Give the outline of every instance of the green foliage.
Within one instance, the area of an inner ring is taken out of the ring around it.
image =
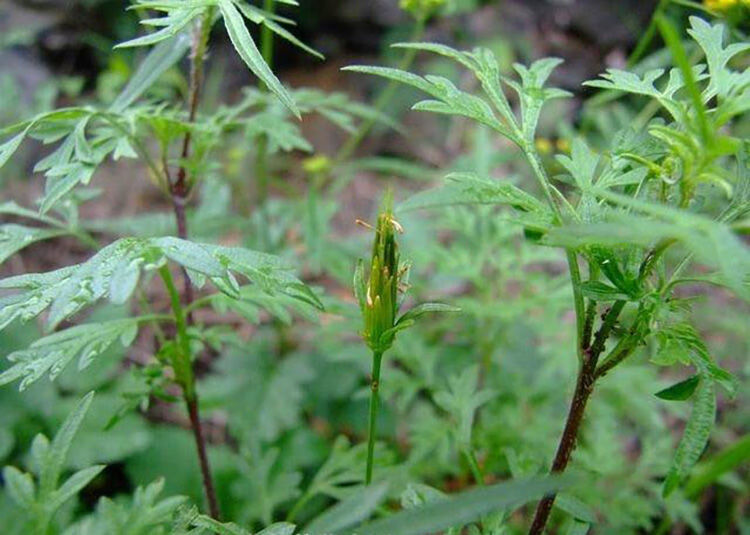
[[[69,529],[66,533],[83,535],[101,533],[110,533],[118,535],[140,535],[169,533],[168,528],[178,507],[185,501],[184,497],[177,496],[159,499],[164,487],[163,478],[143,487],[136,488],[129,503],[119,503],[106,497],[101,498],[97,505],[95,513]]]
[[[695,395],[695,400],[692,411],[683,435],[678,447],[671,467],[664,484],[663,494],[667,496],[672,493],[700,457],[708,441],[715,420],[716,404],[716,397],[714,385],[710,380],[704,380],[699,382]]]
[[[463,53],[440,44],[409,44],[400,46],[436,53],[455,61],[472,72],[481,86],[484,99],[460,90],[446,78],[429,75],[422,76],[385,67],[352,67],[348,70],[381,76],[411,86],[436,98],[413,106],[417,110],[466,117],[497,132],[518,145],[543,191],[545,203],[509,183],[463,174],[449,176],[448,186],[418,194],[402,206],[402,211],[460,205],[499,205],[514,209],[509,219],[525,227],[527,236],[548,245],[565,247],[571,275],[577,321],[578,354],[583,363],[579,386],[607,374],[643,345],[654,340],[662,349],[655,361],[663,365],[680,363],[694,366],[699,374],[695,380],[660,392],[665,399],[686,399],[697,386],[694,408],[665,483],[664,496],[672,493],[701,455],[713,426],[715,406],[714,381],[733,391],[732,377],[713,363],[705,344],[687,318],[691,306],[673,294],[690,262],[696,259],[716,269],[710,282],[720,281],[746,299],[750,280],[745,259],[748,252],[730,225],[735,218],[748,210],[746,164],[740,141],[725,130],[726,123],[746,110],[747,71],[737,72],[728,67],[731,59],[748,48],[742,44],[725,46],[723,29],[693,16],[690,33],[705,54],[707,65],[691,66],[672,25],[663,19],[656,19],[677,66],[671,70],[667,84],[658,84],[665,70],[648,70],[642,77],[628,71],[609,70],[603,81],[589,82],[590,86],[653,98],[668,115],[669,122],[655,118],[648,127],[648,145],[631,131],[619,133],[609,151],[596,152],[582,139],[574,139],[570,154],[556,157],[565,174],[558,178],[575,189],[567,197],[552,183],[534,144],[540,112],[545,102],[568,94],[543,86],[559,61],[551,59],[535,62],[531,67],[515,66],[521,82],[501,77],[492,52],[481,49]],[[721,188],[729,201],[718,211],[701,210],[702,200],[713,195],[706,185]],[[516,116],[501,88],[501,80],[518,94],[521,117]],[[676,262],[666,256],[667,250],[679,244],[689,252]],[[614,304],[605,310],[597,327],[597,309],[605,302]],[[571,444],[579,430],[572,429],[573,436],[561,439]],[[726,162],[734,161],[738,173],[732,173]],[[624,310],[631,310],[629,319],[620,316]],[[609,338],[619,339],[613,346],[606,345]],[[581,274],[580,261],[589,269]]]
[[[452,498],[429,503],[417,508],[401,512],[390,517],[364,526],[359,532],[371,535],[413,535],[438,531],[449,527],[458,526],[472,522],[488,512],[505,508],[514,508],[545,494],[565,486],[565,480],[546,479],[509,482],[483,488],[474,489]]]
[[[101,465],[94,466],[77,471],[60,484],[65,460],[71,447],[75,436],[87,412],[93,398],[93,392],[84,397],[64,422],[51,442],[43,435],[39,434],[34,439],[31,450],[31,473],[23,472],[13,466],[6,466],[3,471],[3,476],[6,482],[6,491],[15,504],[24,511],[25,523],[29,532],[46,533],[57,511],[67,502],[73,498],[96,477],[105,467]]]
[[[0,457],[4,464],[0,502],[3,533],[162,535],[420,534],[516,535],[529,529],[533,501],[557,493],[547,528],[559,533],[660,533],[679,523],[698,533],[710,511],[726,532],[740,524],[746,471],[747,302],[750,290],[750,261],[746,240],[750,203],[746,133],[750,83],[743,29],[692,17],[684,40],[665,2],[649,30],[667,45],[632,68],[611,70],[585,86],[600,91],[577,112],[582,95],[554,88],[558,58],[511,65],[508,43],[489,42],[465,52],[442,44],[417,42],[395,45],[404,56],[398,67],[349,67],[390,81],[371,107],[337,92],[284,86],[273,69],[273,38],[320,56],[291,33],[295,0],[135,0],[132,7],[146,31],[123,44],[109,71],[53,112],[50,99],[26,113],[9,98],[0,108],[0,165],[7,176],[19,175],[40,140],[42,154],[33,171],[45,176],[36,205],[0,204],[0,347],[0,386],[19,380],[20,389],[0,388]],[[411,194],[394,208],[389,196],[377,216],[370,259],[355,263],[368,244],[350,223],[371,207],[359,198],[377,176],[410,191],[445,174],[443,185]],[[588,401],[579,427],[565,437],[575,478],[546,478],[572,397]],[[229,75],[214,41],[222,33],[258,81],[225,103],[220,94]],[[471,11],[479,2],[401,2],[413,16],[416,37],[433,15]],[[439,130],[396,116],[400,84],[429,95],[412,108],[438,114]],[[389,141],[384,153],[349,160],[375,122],[418,145]],[[425,75],[409,72],[422,51],[431,58]],[[403,155],[415,148],[431,162],[422,164]],[[101,207],[123,201],[113,218]],[[331,126],[335,136],[309,136]],[[334,157],[338,136],[350,136]],[[459,42],[475,36],[451,31]]]

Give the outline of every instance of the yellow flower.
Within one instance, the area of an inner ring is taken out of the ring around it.
[[[552,153],[553,149],[553,144],[549,139],[545,138],[538,138],[535,142],[536,147],[539,153],[544,154],[548,154]]]
[[[305,171],[310,174],[316,174],[326,172],[330,170],[331,166],[331,161],[327,156],[323,155],[315,155],[304,160],[302,166]]]

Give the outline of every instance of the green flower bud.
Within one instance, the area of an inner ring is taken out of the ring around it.
[[[394,337],[399,304],[399,287],[403,273],[400,271],[398,246],[394,231],[402,232],[402,228],[394,218],[392,211],[392,196],[388,192],[376,224],[369,275],[366,284],[364,280],[364,270],[361,262],[355,274],[355,288],[363,317],[364,327],[362,334],[364,340],[373,351],[384,353],[392,344]]]

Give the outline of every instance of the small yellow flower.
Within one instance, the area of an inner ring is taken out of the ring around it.
[[[545,138],[538,138],[535,142],[536,147],[539,153],[546,155],[552,153],[553,149],[553,144],[549,139]]]
[[[307,173],[312,174],[316,174],[326,172],[330,169],[331,165],[331,161],[327,156],[323,155],[318,155],[307,158],[303,162],[303,168]]]

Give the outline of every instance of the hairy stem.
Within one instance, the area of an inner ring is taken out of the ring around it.
[[[206,449],[206,442],[201,426],[198,397],[196,392],[189,339],[187,329],[193,322],[192,313],[184,310],[192,304],[194,297],[193,287],[186,270],[182,268],[183,282],[183,291],[181,299],[175,287],[169,268],[163,267],[160,272],[169,293],[177,327],[178,349],[172,363],[176,378],[181,387],[196,445],[204,491],[211,516],[218,520],[220,516],[219,509]],[[213,19],[213,8],[208,8],[195,32],[192,46],[188,102],[188,122],[193,123],[196,118],[203,78],[203,71],[209,36]],[[187,162],[190,156],[192,139],[190,130],[184,135],[180,156],[180,164],[175,181],[169,179],[169,188],[176,221],[178,237],[185,240],[188,236],[186,206],[192,183],[188,179]]]
[[[369,118],[360,123],[359,127],[340,149],[334,159],[334,164],[339,164],[347,160],[354,152],[368,134],[369,134],[376,122],[378,113],[384,110],[393,97],[399,84],[397,81],[391,79],[376,99],[373,108],[375,113]],[[407,49],[402,59],[397,68],[400,70],[409,70],[416,56],[417,49]],[[426,22],[422,16],[415,23],[413,31],[408,42],[417,42],[422,38]]]
[[[588,400],[593,390],[595,364],[591,354],[584,361],[578,376],[574,394],[570,407],[562,436],[560,440],[551,470],[552,473],[560,473],[565,470],[572,454]],[[529,535],[541,535],[544,530],[556,496],[552,494],[542,499],[538,504],[533,522],[529,531]]]
[[[596,368],[598,359],[625,304],[625,301],[617,301],[607,313],[604,318],[601,327],[594,337],[593,344],[583,352],[584,358],[578,374],[575,390],[564,428],[551,469],[551,473],[560,473],[565,471],[571,457],[583,419],[587,403],[593,390],[596,379]],[[529,531],[529,535],[542,535],[557,495],[551,494],[540,501],[537,507],[534,519]]]
[[[371,393],[369,411],[368,438],[366,472],[365,483],[370,484],[372,480],[376,434],[377,419],[379,408],[379,396],[380,374],[382,359],[382,352],[373,352],[372,378],[371,381]]]
[[[572,290],[573,295],[576,324],[576,341],[577,353],[580,361],[584,358],[585,332],[585,309],[584,300],[581,288],[582,283],[576,252],[570,249],[566,249],[566,256],[570,273]]]

